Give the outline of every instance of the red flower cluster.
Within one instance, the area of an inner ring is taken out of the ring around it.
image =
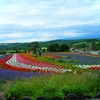
[[[91,66],[90,69],[95,70],[100,70],[100,66]]]

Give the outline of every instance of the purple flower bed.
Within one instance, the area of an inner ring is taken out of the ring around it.
[[[5,55],[1,57],[0,56],[0,60],[2,60],[10,56],[10,54],[6,54],[8,55]]]
[[[39,75],[42,75],[42,73],[30,72],[24,72],[11,70],[8,70],[0,68],[0,81],[5,81],[15,79],[26,78]]]
[[[98,57],[86,56],[75,54],[61,54],[58,56],[64,56],[65,57],[66,55],[66,58],[55,58],[58,60],[62,60],[71,61],[72,60],[71,64],[82,64],[95,65],[100,64],[100,57]]]

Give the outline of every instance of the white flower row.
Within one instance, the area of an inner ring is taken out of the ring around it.
[[[95,67],[100,67],[100,65],[75,65],[75,67],[78,67],[86,69],[88,68]]]

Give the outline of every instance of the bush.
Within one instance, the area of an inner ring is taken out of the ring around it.
[[[20,97],[20,99],[26,96],[28,96],[32,98],[32,100],[34,100],[38,97],[40,96],[44,96],[50,99],[55,96],[58,96],[62,98],[66,95],[70,93],[72,93],[78,95],[80,97],[84,94],[88,94],[93,97],[95,94],[100,92],[100,88],[99,83],[100,85],[100,79],[94,79],[94,77],[87,77],[86,74],[80,75],[80,76],[76,74],[76,75],[69,73],[64,73],[66,74],[62,74],[56,75],[55,74],[49,75],[45,75],[43,76],[30,78],[26,79],[22,79],[17,81],[13,84],[11,86],[6,95],[7,97],[10,96]]]

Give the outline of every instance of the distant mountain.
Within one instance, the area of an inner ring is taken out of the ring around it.
[[[15,49],[27,49],[28,48],[28,44],[30,43],[1,43],[0,46],[0,50]]]
[[[62,39],[54,40],[50,41],[40,42],[39,43],[41,47],[46,47],[52,44],[58,43],[59,44],[65,44],[66,43],[70,45],[71,44],[82,42],[89,42],[96,41],[100,41],[100,38],[96,39],[84,39],[70,40],[63,39],[62,41]],[[0,50],[14,49],[23,49],[26,50],[24,49],[28,50],[29,48],[29,46],[27,46],[31,43],[1,43],[0,46]]]
[[[40,46],[44,47],[42,46],[48,46],[52,44],[58,43],[59,44],[67,44],[65,43],[69,44],[72,44],[80,42],[89,42],[96,41],[100,41],[100,39],[80,39],[70,40],[62,39],[64,40],[61,39],[57,39],[59,40],[55,40],[44,42],[40,42]]]
[[[19,45],[19,43],[1,43],[0,45],[0,49],[9,49],[13,47],[15,47]]]

